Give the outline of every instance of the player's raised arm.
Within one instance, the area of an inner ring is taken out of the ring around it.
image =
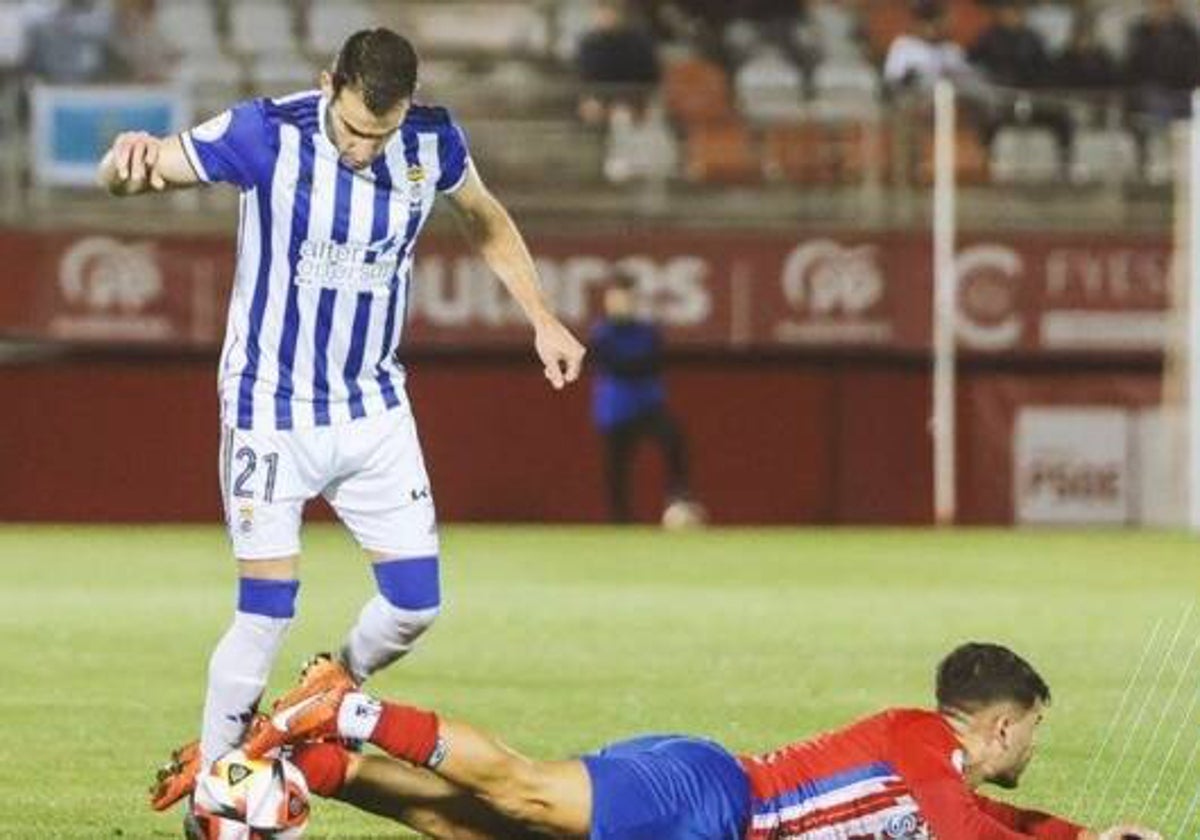
[[[115,196],[128,196],[188,187],[198,184],[200,179],[186,157],[181,139],[178,135],[159,138],[144,132],[125,132],[118,135],[99,165],[97,182]]]
[[[536,350],[544,366],[546,376],[555,389],[560,389],[578,378],[586,350],[570,331],[551,311],[542,293],[534,263],[524,240],[508,212],[485,186],[474,167],[468,163],[463,183],[446,195],[459,218],[465,234],[516,300],[535,329]]]

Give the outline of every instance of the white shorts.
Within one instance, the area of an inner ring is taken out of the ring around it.
[[[302,513],[305,502],[322,494],[362,547],[398,560],[438,554],[438,537],[434,504],[413,417],[406,406],[339,425],[286,431],[237,429],[225,426],[222,431],[220,475],[227,527],[237,559],[247,560],[282,558],[300,554]]]

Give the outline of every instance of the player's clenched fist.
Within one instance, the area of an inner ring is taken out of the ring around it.
[[[117,136],[102,165],[102,180],[111,193],[134,193],[143,191],[148,187],[158,192],[166,188],[167,182],[159,168],[159,159],[164,141],[145,132],[124,132]]]
[[[565,385],[576,381],[579,377],[586,349],[558,319],[551,318],[537,324],[535,338],[536,351],[544,365],[545,375],[555,389],[562,389]]]

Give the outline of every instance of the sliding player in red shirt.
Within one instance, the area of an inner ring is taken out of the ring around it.
[[[277,709],[269,724],[257,728],[245,748],[254,756],[286,742],[300,743],[293,755],[314,791],[402,821],[428,836],[452,840],[544,836],[601,840],[1003,840],[1038,838],[1045,840],[1162,840],[1152,830],[1122,825],[1098,832],[1051,815],[1014,808],[974,792],[985,782],[1014,789],[1034,750],[1034,733],[1051,698],[1047,684],[1026,661],[1001,645],[970,643],[957,648],[939,664],[936,680],[937,710],[890,709],[841,729],[761,755],[737,757],[711,741],[681,736],[650,736],[616,744],[576,760],[543,762],[525,758],[473,726],[412,707],[377,701],[355,691],[350,681],[289,708]],[[356,756],[334,743],[301,743],[322,738],[367,739],[393,758]]]

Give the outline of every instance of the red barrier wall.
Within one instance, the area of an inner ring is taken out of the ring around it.
[[[693,452],[695,489],[717,522],[918,522],[928,518],[928,443],[922,432],[926,386],[922,373],[853,369],[757,359],[752,362],[681,362],[667,375],[673,407],[684,421]],[[8,408],[0,418],[4,467],[0,472],[0,520],[211,520],[219,516],[216,470],[217,425],[213,367],[209,361],[107,360],[0,366],[0,385]],[[599,521],[604,516],[599,443],[589,423],[587,385],[556,395],[547,389],[535,364],[522,358],[483,361],[427,360],[416,364],[409,383],[441,512],[447,520]],[[645,520],[657,516],[662,483],[659,460],[648,451],[640,456],[636,485],[637,510]]]
[[[900,361],[762,359],[692,360],[676,362],[667,376],[673,406],[685,424],[693,453],[695,490],[717,523],[923,523],[931,520],[931,446],[927,431],[929,379],[921,365]],[[216,473],[217,417],[213,364],[210,360],[114,359],[0,366],[0,389],[6,404],[0,419],[0,520],[209,521],[220,517]],[[589,423],[587,384],[558,395],[546,388],[536,364],[521,357],[484,360],[432,358],[411,365],[410,387],[441,514],[444,520],[600,521],[604,516],[599,443]],[[960,385],[960,503],[963,522],[1001,524],[1012,522],[1010,439],[1019,403],[1149,404],[1158,398],[1159,376],[1150,366],[1145,371],[981,370],[965,372]],[[656,518],[663,480],[658,458],[645,451],[636,470],[636,511],[645,520]]]

